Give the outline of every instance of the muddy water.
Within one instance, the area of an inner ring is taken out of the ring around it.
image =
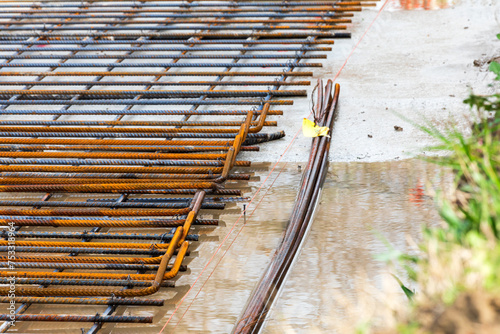
[[[373,259],[374,255],[385,252],[386,248],[377,235],[381,235],[402,251],[407,249],[405,237],[419,238],[422,224],[436,224],[437,218],[432,199],[426,196],[424,188],[428,182],[443,183],[442,171],[435,166],[415,160],[378,163],[331,163],[316,218],[301,254],[288,279],[279,299],[269,316],[264,333],[330,333],[339,326],[332,315],[339,310],[339,304],[332,302],[335,296],[353,296],[355,289],[353,281],[364,272],[376,288],[380,286],[384,265]],[[200,235],[200,241],[190,244],[191,255],[187,259],[189,270],[178,276],[175,289],[163,289],[153,297],[166,300],[166,305],[160,308],[132,307],[120,307],[116,314],[127,315],[154,316],[154,324],[106,324],[101,333],[159,333],[166,323],[163,333],[229,333],[243,308],[251,292],[267,265],[280,239],[293,205],[301,174],[301,164],[279,164],[248,207],[246,217],[240,216],[243,203],[233,204],[223,213],[205,210],[201,218],[220,218],[221,224],[217,227],[196,226],[193,232]],[[20,323],[10,331],[21,333],[79,333],[90,328],[91,324],[63,323]],[[271,164],[255,164],[252,168],[252,181],[248,183],[231,183],[227,187],[239,187],[246,184],[246,197],[255,194],[270,172]],[[63,306],[33,305],[27,313],[66,313]],[[85,306],[78,309],[80,314],[103,314],[104,306]]]
[[[372,256],[385,252],[387,248],[376,234],[381,235],[402,251],[407,249],[405,238],[409,236],[419,240],[422,224],[436,224],[438,218],[432,199],[425,194],[425,185],[429,182],[441,185],[443,178],[440,168],[417,160],[408,160],[396,162],[374,163],[339,163],[331,164],[317,215],[299,259],[292,271],[280,298],[272,310],[263,333],[332,333],[337,327],[330,315],[340,307],[331,301],[335,292],[344,296],[352,295],[355,289],[354,280],[364,272],[375,286],[382,286],[382,274],[385,270],[385,265],[375,260]],[[276,180],[281,164],[270,177],[268,183],[276,181],[244,227],[241,222],[237,223],[233,234],[240,233],[215,270],[212,265],[207,271],[213,272],[209,280],[203,274],[200,282],[187,296],[186,300],[167,327],[172,332],[187,333],[229,333],[233,326],[279,241],[291,210],[300,177],[299,164],[287,164]],[[229,229],[235,222],[236,215],[223,217]],[[205,249],[199,251],[200,260],[208,255],[210,245],[205,243]],[[219,241],[226,232],[221,229],[212,233],[219,233]],[[257,172],[263,180],[268,171]],[[255,207],[252,203],[249,208],[249,216]],[[192,270],[193,275],[199,268],[197,264]],[[255,191],[259,182],[250,190]],[[230,236],[228,244],[235,239]]]
[[[411,252],[405,238],[410,237],[416,241],[420,238],[422,224],[432,225],[440,222],[432,200],[426,195],[425,186],[429,181],[437,185],[445,186],[447,177],[436,167],[419,161],[407,160],[402,162],[332,164],[315,219],[301,253],[291,272],[278,300],[270,313],[263,333],[352,333],[352,324],[363,320],[346,312],[367,298],[363,293],[369,293],[374,289],[385,290],[388,283],[398,290],[395,280],[387,283],[386,265],[373,257],[388,251],[384,241],[389,241],[398,250]]]

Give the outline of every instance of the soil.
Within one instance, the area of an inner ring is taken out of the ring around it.
[[[421,307],[416,314],[416,318],[422,326],[423,332],[429,332],[437,334],[495,334],[500,333],[500,296],[492,296],[484,292],[469,292],[460,295],[452,305],[443,309],[439,307],[433,306]]]
[[[494,296],[485,292],[479,291],[462,293],[451,306],[431,304],[422,306],[418,306],[414,314],[411,318],[412,322],[418,322],[419,328],[416,333],[422,334],[426,333],[439,334],[496,334],[500,333],[500,296]],[[395,334],[398,332],[392,331],[383,331],[376,334]]]
[[[496,56],[498,57],[492,57],[494,58],[489,57],[481,59],[477,59],[473,61],[474,66],[479,67],[481,67],[487,64],[489,64],[494,61],[496,62],[500,62],[500,56]]]

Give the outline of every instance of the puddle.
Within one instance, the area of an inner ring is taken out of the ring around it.
[[[334,333],[334,319],[330,316],[338,310],[338,305],[329,302],[333,297],[332,291],[347,296],[354,294],[354,279],[364,272],[369,276],[376,287],[381,286],[381,273],[385,271],[385,265],[373,259],[374,255],[386,252],[386,247],[374,231],[379,233],[401,251],[407,251],[406,237],[410,236],[416,240],[420,238],[422,224],[436,224],[439,219],[432,199],[426,195],[425,186],[429,181],[435,184],[444,183],[442,168],[417,160],[407,160],[394,162],[372,163],[331,163],[315,221],[299,258],[291,273],[262,333]],[[250,294],[271,257],[289,217],[300,177],[297,164],[289,163],[264,199],[208,281],[194,301],[181,320],[176,317],[177,328],[169,325],[170,332],[188,333],[230,333]],[[225,217],[226,229],[234,224],[234,217]],[[203,257],[207,256],[208,248],[198,254]],[[270,178],[269,184],[275,177],[281,165]],[[187,307],[181,306],[179,313],[184,313]],[[198,286],[190,295],[200,291]],[[266,172],[258,173],[264,179]]]
[[[391,5],[391,9],[414,10],[421,9],[425,10],[429,10],[444,9],[449,7],[455,3],[455,0],[393,0],[390,5]]]
[[[332,164],[315,219],[301,253],[291,272],[279,298],[270,313],[262,334],[287,333],[352,333],[353,322],[363,321],[345,313],[345,309],[352,310],[354,305],[368,303],[374,289],[385,292],[389,284],[399,296],[400,292],[395,280],[387,276],[385,264],[373,258],[388,251],[382,239],[387,240],[400,251],[409,252],[406,241],[408,237],[419,242],[422,224],[435,225],[439,223],[439,218],[431,198],[426,195],[425,186],[428,182],[445,187],[450,181],[438,167],[417,160],[407,160],[402,162]]]

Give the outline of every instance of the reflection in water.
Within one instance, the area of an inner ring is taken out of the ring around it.
[[[399,0],[399,8],[408,10],[419,9],[431,10],[438,9],[448,8],[449,6],[453,4],[454,0]]]
[[[423,186],[420,181],[421,180],[418,180],[417,185],[413,188],[409,189],[410,193],[409,194],[409,201],[416,205],[417,206],[421,206],[424,201],[424,197],[425,193]]]

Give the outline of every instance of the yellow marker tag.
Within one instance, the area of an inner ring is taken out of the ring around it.
[[[303,135],[306,137],[319,137],[323,136],[330,137],[328,134],[330,128],[326,127],[321,127],[317,125],[313,122],[308,119],[304,118],[303,121],[302,129],[303,131]]]

